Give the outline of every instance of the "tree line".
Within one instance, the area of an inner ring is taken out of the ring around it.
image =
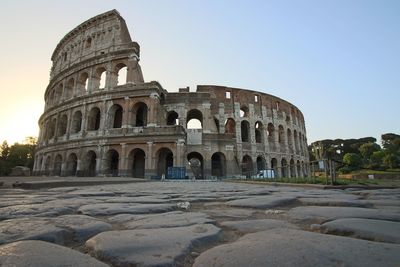
[[[32,170],[34,162],[34,156],[37,140],[35,137],[26,137],[24,144],[16,143],[10,146],[5,140],[0,146],[0,176],[6,176],[10,174],[12,169],[16,166],[24,166],[29,168]]]
[[[372,137],[367,137],[356,139],[334,139],[336,140],[327,139],[314,142],[308,147],[311,161],[313,160],[330,159],[338,162],[340,167],[339,170],[342,173],[347,173],[361,169],[382,170],[395,170],[400,168],[400,135],[392,133],[386,133],[381,135],[382,144],[380,145],[376,143],[376,139]]]

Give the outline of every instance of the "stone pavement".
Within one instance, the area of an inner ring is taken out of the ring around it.
[[[400,266],[400,189],[349,189],[345,190],[308,188],[216,182],[148,182],[106,185],[61,187],[29,190],[8,188],[0,189],[0,266],[208,266],[396,266]]]

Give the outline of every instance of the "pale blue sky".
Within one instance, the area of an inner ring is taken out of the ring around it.
[[[43,94],[48,82],[51,63],[50,57],[59,40],[69,31],[86,19],[114,8],[118,10],[125,19],[133,39],[141,45],[141,63],[146,81],[157,80],[169,91],[176,91],[179,87],[194,86],[198,84],[215,84],[256,90],[275,95],[287,100],[299,107],[305,117],[309,143],[316,140],[330,138],[356,138],[368,136],[380,137],[381,133],[392,132],[400,133],[400,1],[339,0],[297,1],[229,1],[217,0],[187,1],[181,0],[105,1],[95,0],[76,1],[15,1],[0,2],[0,30],[2,37],[0,44],[0,71],[2,103],[0,109],[0,140],[21,141],[25,135],[38,135],[37,121],[43,110]]]

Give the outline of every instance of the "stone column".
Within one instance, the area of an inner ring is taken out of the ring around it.
[[[121,143],[121,152],[119,164],[118,169],[119,167],[119,176],[123,177],[127,177],[128,175],[128,161],[127,148],[127,144],[125,143]]]
[[[105,90],[110,90],[112,87],[117,85],[117,73],[113,70],[112,66],[112,62],[111,61],[107,63],[106,70],[106,71]]]
[[[97,85],[99,82],[97,78],[97,77],[93,76],[95,75],[94,70],[93,68],[90,68],[90,70],[88,74],[88,81],[87,90],[89,93],[96,89]]]
[[[224,105],[223,103],[219,103],[219,133],[224,134],[225,132],[225,123],[224,118],[225,120],[225,114],[224,114],[225,112]]]
[[[98,145],[98,157],[96,157],[96,172],[97,176],[103,176],[104,174],[102,170],[102,166],[103,152],[103,147],[102,145]]]
[[[151,178],[151,176],[155,176],[157,173],[157,171],[155,165],[155,160],[153,154],[153,143],[154,142],[151,141],[147,142],[147,151],[145,161],[145,170],[146,178]]]
[[[174,155],[174,166],[178,167],[182,167],[184,166],[183,162],[185,145],[185,140],[183,139],[178,139],[176,142],[176,155]]]
[[[213,119],[211,115],[211,104],[209,103],[203,103],[202,106],[203,119],[202,126],[202,132],[204,133],[208,133],[212,132],[210,130],[211,126],[211,122]]]
[[[128,128],[129,126],[129,119],[130,115],[129,108],[130,99],[129,97],[125,97],[124,100],[125,100],[123,109],[123,113],[122,128]]]
[[[71,126],[71,122],[73,118],[72,117],[72,109],[69,109],[68,114],[68,118],[66,128],[66,140],[69,140],[70,133],[71,129],[70,130]]]

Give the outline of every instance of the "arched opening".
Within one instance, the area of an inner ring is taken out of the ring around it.
[[[59,153],[55,158],[54,162],[53,173],[54,176],[61,176],[62,159],[62,157]]]
[[[100,109],[96,107],[95,107],[91,109],[88,116],[87,126],[87,130],[89,131],[98,130],[100,126],[100,118],[101,116]]]
[[[301,168],[301,164],[299,160],[298,160],[296,164],[297,174],[298,177],[303,177],[303,174]]]
[[[275,177],[278,177],[279,173],[277,171],[277,166],[278,162],[276,158],[272,158],[271,161],[271,169],[273,169]]]
[[[76,175],[77,167],[77,157],[75,153],[72,153],[68,156],[67,161],[67,168],[66,175],[69,176],[74,176]]]
[[[285,158],[282,158],[281,163],[281,171],[282,177],[288,177],[288,166],[287,162]]]
[[[88,81],[89,81],[88,77],[88,73],[84,72],[79,75],[78,86],[81,91],[87,91],[88,89]]]
[[[144,178],[145,176],[145,153],[142,149],[136,148],[131,151],[129,155],[129,164],[131,167],[131,171],[132,177],[139,178]]]
[[[225,133],[228,134],[233,134],[235,137],[236,133],[236,125],[235,121],[231,118],[228,118],[225,123]]]
[[[211,175],[214,177],[225,177],[226,175],[226,159],[224,154],[220,152],[217,152],[213,154],[211,158]]]
[[[106,154],[106,161],[105,170],[105,174],[113,176],[118,176],[119,166],[119,154],[116,150],[112,149],[110,149]]]
[[[122,123],[123,109],[120,105],[116,104],[115,104],[110,108],[109,113],[109,124],[110,128],[120,128],[122,127]]]
[[[262,170],[265,170],[267,168],[266,163],[264,157],[260,156],[258,156],[256,161],[257,165],[257,170],[258,172]]]
[[[203,118],[202,114],[199,110],[195,109],[191,109],[187,114],[187,123],[186,128],[189,129],[202,129],[203,127]]]
[[[249,115],[249,110],[247,106],[242,106],[240,109],[240,110],[239,114],[241,118],[246,117],[250,116]]]
[[[96,175],[96,161],[97,157],[95,152],[91,150],[87,152],[85,159],[85,163],[86,167],[85,172],[85,176],[91,177],[95,177]]]
[[[77,133],[81,131],[82,119],[82,113],[80,111],[76,111],[73,115],[71,126],[71,133]]]
[[[296,177],[296,168],[294,159],[292,158],[290,161],[290,177]]]
[[[48,176],[50,174],[49,171],[50,173],[50,168],[51,156],[49,156],[51,155],[47,156],[44,164],[44,174]]]
[[[56,89],[54,98],[55,98],[54,104],[56,104],[60,102],[62,95],[63,89],[63,85],[61,82],[61,85],[60,83]]]
[[[55,90],[52,90],[49,95],[48,100],[48,104],[53,105],[55,101],[54,97],[55,93]]]
[[[74,83],[74,79],[72,78],[70,78],[67,83],[64,91],[65,93],[65,99],[69,99],[72,98],[73,94]]]
[[[267,127],[268,137],[268,141],[271,145],[272,144],[275,142],[275,134],[274,130],[275,132],[274,125],[271,123],[269,123]]]
[[[67,131],[67,124],[68,120],[67,115],[63,114],[65,115],[62,115],[59,121],[57,131],[57,135],[58,137],[61,136],[65,135]]]
[[[126,84],[127,80],[127,67],[126,65],[121,63],[116,66],[117,80],[117,85],[122,85]]]
[[[142,102],[139,102],[135,104],[133,108],[133,116],[132,116],[134,120],[133,125],[135,127],[140,127],[147,126],[147,118],[148,108],[146,104]]]
[[[167,148],[161,148],[157,153],[158,162],[157,167],[157,175],[161,178],[163,174],[167,179],[168,177],[168,167],[173,167],[173,154],[171,150]]]
[[[96,79],[98,83],[97,89],[104,89],[106,86],[106,69],[102,67],[96,70]]]
[[[54,138],[55,133],[56,119],[54,118],[50,121],[48,131],[48,139],[50,139]]]
[[[247,155],[245,155],[242,160],[242,175],[244,175],[247,177],[245,178],[250,178],[252,176],[253,172],[253,163],[251,157]]]
[[[85,46],[86,49],[91,47],[92,41],[92,40],[90,37],[86,39]]]
[[[167,125],[177,125],[179,124],[179,120],[178,117],[179,117],[178,113],[174,111],[170,111],[169,113],[168,111],[167,118]]]
[[[301,166],[303,177],[308,177],[308,171],[307,166],[304,162],[303,160],[301,163]]]
[[[38,164],[35,169],[36,170],[35,172],[36,174],[34,175],[41,175],[43,174],[42,172],[42,168],[41,170],[43,162],[43,157],[41,156],[40,158],[38,155],[37,160],[38,158]],[[38,172],[39,170],[39,174]]]
[[[260,122],[256,122],[255,127],[255,137],[256,143],[262,143],[263,141],[263,134],[262,136],[263,128],[263,124]]]
[[[298,135],[296,130],[293,131],[294,141],[294,146],[296,154],[300,153],[299,152],[299,146]]]
[[[241,123],[241,138],[242,142],[249,142],[250,140],[249,136],[250,128],[249,122],[245,120],[244,119]]]
[[[283,144],[285,140],[284,137],[285,139],[284,133],[284,129],[282,125],[279,125],[278,128],[278,142],[281,144]]]
[[[293,153],[293,145],[292,138],[292,134],[290,129],[287,129],[287,133],[288,145],[290,152],[291,153]]]
[[[188,163],[196,179],[203,179],[204,175],[204,166],[203,157],[200,153],[196,152],[192,152],[187,155],[187,157]]]

